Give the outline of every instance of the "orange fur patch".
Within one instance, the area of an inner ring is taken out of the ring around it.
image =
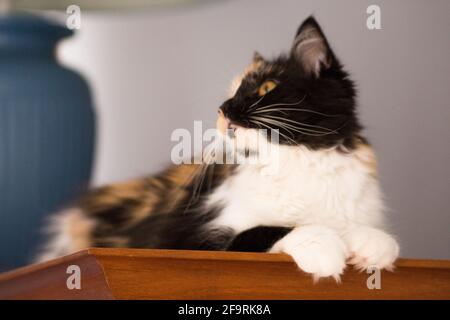
[[[372,147],[368,144],[362,142],[362,141],[357,143],[357,147],[354,152],[354,154],[359,161],[366,167],[368,171],[373,177],[377,177],[378,165],[376,156],[374,151]]]

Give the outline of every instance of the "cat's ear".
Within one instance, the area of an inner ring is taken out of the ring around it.
[[[264,62],[265,61],[263,57],[259,52],[255,51],[253,55],[252,63],[253,62],[255,64],[259,64]]]
[[[291,51],[292,58],[299,63],[306,74],[318,77],[323,69],[330,68],[334,56],[322,31],[316,20],[311,16],[302,23],[297,32]]]

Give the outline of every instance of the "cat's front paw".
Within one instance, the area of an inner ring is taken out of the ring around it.
[[[290,255],[302,270],[313,275],[315,281],[322,277],[333,277],[338,283],[340,280],[340,276],[343,272],[345,268],[348,255],[348,251],[344,242],[335,231],[327,227],[318,225],[309,225],[311,226],[298,227],[292,231],[274,245],[269,252],[282,252]]]
[[[349,248],[351,257],[348,263],[354,265],[357,269],[364,270],[372,266],[382,269],[392,270],[394,266],[394,263],[399,254],[399,246],[396,240],[392,236],[381,230],[369,227],[358,227],[347,232],[343,237],[344,240]]]

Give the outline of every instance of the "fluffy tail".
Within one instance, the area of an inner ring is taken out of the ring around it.
[[[86,216],[80,208],[70,208],[59,213],[50,218],[49,224],[45,231],[49,238],[32,262],[36,262],[35,263],[49,260],[78,251],[87,248],[91,246],[91,232],[94,226],[95,222]]]

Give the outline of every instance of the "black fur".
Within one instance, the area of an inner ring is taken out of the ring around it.
[[[298,125],[292,121],[305,124],[302,127],[306,134],[304,134],[275,125],[265,123],[272,129],[278,129],[280,133],[280,144],[301,144],[313,149],[342,145],[348,148],[353,148],[353,137],[359,133],[361,126],[358,121],[355,110],[355,91],[353,83],[348,76],[335,56],[316,21],[311,16],[300,27],[294,42],[294,46],[289,55],[284,55],[272,60],[265,60],[258,55],[259,68],[247,75],[235,95],[221,106],[222,112],[233,122],[244,127],[269,129],[265,126],[252,122],[252,116],[266,106],[274,104],[290,104],[302,101],[299,105],[286,107],[297,110],[274,111],[264,114],[268,116],[288,118],[287,124]],[[321,38],[324,48],[323,53],[328,61],[326,65],[321,63],[318,75],[312,74],[307,72],[302,61],[301,51],[295,49],[297,38],[308,28],[313,28]],[[278,87],[266,94],[256,108],[248,109],[260,99],[257,92],[259,87],[267,78],[278,82]],[[327,134],[323,134],[326,130]]]
[[[238,234],[227,248],[228,251],[253,252],[265,252],[269,250],[275,243],[277,241],[282,238],[292,230],[292,228],[282,227],[275,227],[261,226],[254,228],[250,229]]]

